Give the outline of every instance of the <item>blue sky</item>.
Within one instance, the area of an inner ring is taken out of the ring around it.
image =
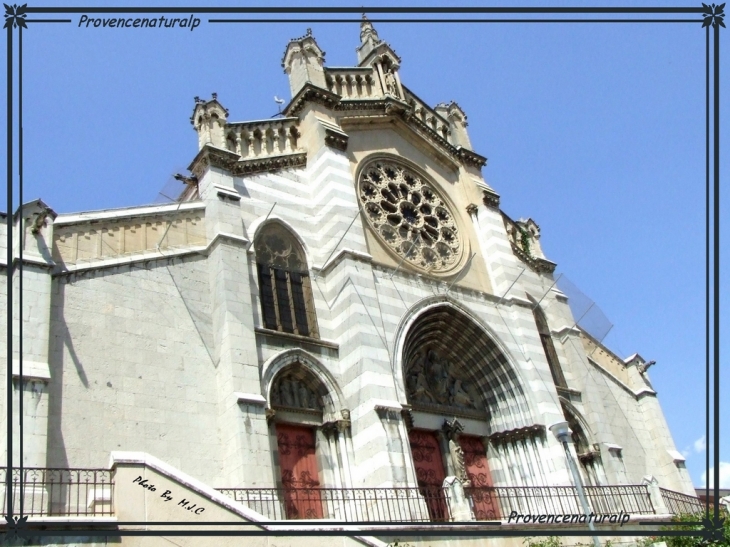
[[[401,81],[429,104],[454,100],[466,111],[474,150],[490,159],[482,174],[501,197],[501,207],[512,218],[531,217],[541,226],[543,251],[580,289],[593,299],[614,325],[605,343],[623,357],[635,352],[658,363],[650,373],[679,451],[684,451],[694,483],[701,486],[704,467],[704,315],[705,219],[704,32],[699,24],[452,24],[374,23],[377,30],[402,58]],[[196,95],[208,99],[213,91],[230,111],[230,121],[267,118],[277,112],[274,95],[289,99],[288,82],[280,63],[287,42],[311,27],[329,66],[354,66],[360,29],[358,23],[207,24],[205,14],[198,29],[78,29],[80,15],[72,15],[72,24],[34,25],[24,32],[24,198],[41,198],[60,213],[152,203],[175,172],[183,172],[197,151],[197,137],[189,121]],[[725,486],[730,487],[730,442],[726,434],[721,445]],[[729,74],[727,31],[722,32],[724,55],[721,74]],[[722,157],[721,174],[729,169],[726,152]],[[721,355],[730,349],[722,335]],[[730,376],[725,366],[722,379],[727,386]],[[720,112],[730,112],[726,96]]]

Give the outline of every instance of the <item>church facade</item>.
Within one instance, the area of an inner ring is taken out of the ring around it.
[[[571,455],[587,488],[645,485],[658,515],[657,487],[694,496],[692,483],[674,444],[641,355],[622,360],[576,325],[566,297],[555,285],[554,264],[541,251],[539,226],[532,220],[514,220],[501,210],[499,194],[481,176],[487,159],[471,149],[464,110],[454,102],[428,106],[399,78],[400,59],[366,19],[362,23],[355,67],[328,67],[312,32],[287,44],[282,63],[293,95],[280,118],[234,123],[219,98],[196,99],[191,121],[199,142],[178,203],[59,215],[41,201],[25,204],[16,214],[16,252],[23,260],[23,378],[21,383],[17,315],[12,369],[16,421],[23,396],[23,466],[50,469],[106,469],[137,465],[193,478],[199,489],[279,493],[280,518],[331,518],[318,499],[291,496],[299,490],[356,491],[371,489],[415,492],[425,520],[506,519],[497,489],[573,486],[564,448],[550,432],[550,425],[567,420],[572,432]],[[119,514],[134,510],[120,492],[146,490],[117,483],[114,496],[95,489],[96,503],[112,503]],[[460,491],[471,500],[460,508],[451,503]],[[258,510],[251,498],[235,498],[249,510]]]

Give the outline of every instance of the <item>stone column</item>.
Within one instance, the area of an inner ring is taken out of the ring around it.
[[[348,452],[351,450],[351,438],[350,431],[351,423],[349,417],[349,410],[342,410],[343,419],[336,422],[337,431],[338,435],[337,440],[337,446],[339,450],[341,464],[342,486],[348,488],[353,488],[350,467],[350,460]]]

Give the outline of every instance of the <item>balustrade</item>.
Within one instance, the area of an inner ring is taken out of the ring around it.
[[[298,147],[298,141],[300,134],[297,128],[298,120],[294,118],[272,118],[274,119],[239,123],[231,123],[227,124],[226,146],[228,150],[239,155],[242,161],[296,153],[301,151]]]
[[[328,90],[340,96],[344,99],[365,99],[382,98],[383,96],[379,83],[376,80],[372,68],[330,68],[326,70],[326,79]]]
[[[449,122],[409,90],[404,88],[405,96],[405,101],[411,106],[413,117],[428,129],[434,132],[434,133],[448,142],[450,133]]]
[[[22,489],[20,469],[16,468],[12,472],[13,514],[17,515],[22,514],[30,517],[61,516],[114,516],[114,476],[112,471],[101,469],[25,468],[22,473]],[[8,514],[7,499],[7,468],[0,469],[0,502],[3,516]]]

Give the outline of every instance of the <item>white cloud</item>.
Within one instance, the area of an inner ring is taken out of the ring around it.
[[[700,453],[705,451],[706,447],[706,442],[704,434],[703,436],[696,440],[693,445],[696,453]]]
[[[730,462],[720,462],[719,473],[719,488],[730,488]],[[713,477],[714,479],[714,467],[711,467],[709,471],[710,483],[710,487],[714,487]],[[702,474],[701,480],[703,487],[707,485],[707,473],[705,470]]]

